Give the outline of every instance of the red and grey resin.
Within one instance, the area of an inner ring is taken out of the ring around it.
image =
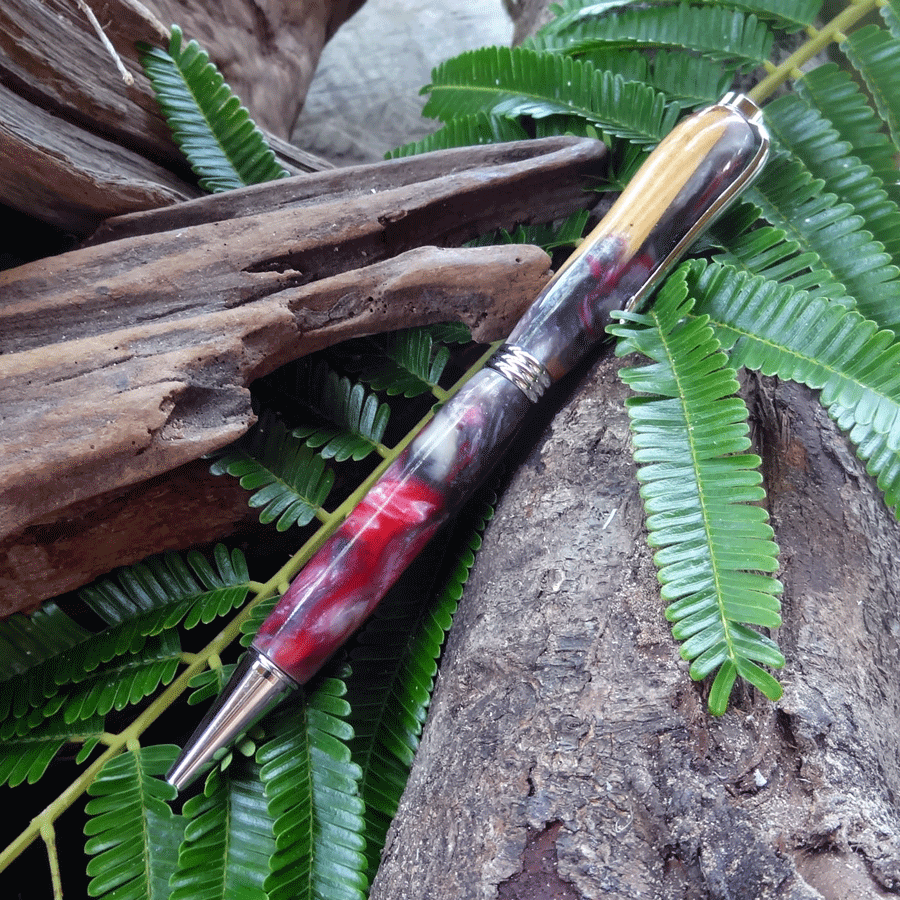
[[[522,390],[488,367],[477,374],[434,418],[299,574],[261,628],[253,646],[299,684],[305,683],[363,622],[396,579],[477,486],[515,432],[530,404]],[[718,105],[694,117],[663,142],[617,203],[545,289],[512,332],[508,342],[528,352],[556,381],[602,338],[611,312],[625,307],[655,279],[721,195],[741,178],[760,151],[760,134],[737,112]]]

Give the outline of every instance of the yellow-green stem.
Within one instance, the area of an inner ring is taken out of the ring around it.
[[[880,0],[853,0],[848,7],[836,16],[792,54],[773,70],[749,92],[749,97],[755,102],[760,104],[789,79],[795,78],[803,66],[811,60],[827,46],[834,41],[840,41],[847,32],[864,17],[875,10]]]

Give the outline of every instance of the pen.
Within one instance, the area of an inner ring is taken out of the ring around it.
[[[749,185],[764,165],[769,143],[759,108],[743,94],[729,94],[718,103],[688,117],[671,132],[650,155],[607,214],[549,282],[492,358],[438,413],[388,469],[297,576],[262,625],[250,649],[166,776],[179,789],[190,783],[218,753],[288,692],[307,682],[364,621],[398,577],[448,519],[454,515],[493,466],[531,405],[603,338],[613,311],[636,308],[702,231]]]

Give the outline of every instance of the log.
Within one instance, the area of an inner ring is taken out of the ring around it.
[[[900,534],[876,487],[813,395],[800,386],[771,382],[749,400],[763,447],[770,511],[782,551],[785,623],[776,636],[789,662],[779,675],[785,694],[777,705],[746,688],[736,690],[729,713],[715,720],[705,711],[706,686],[692,682],[668,630],[643,523],[617,361],[602,358],[544,432],[538,434],[495,512],[454,623],[420,747],[370,895],[373,900],[506,900],[532,898],[796,900],[893,896],[900,886],[900,758],[896,737],[900,692],[895,673],[900,644],[897,589]]]
[[[90,234],[105,217],[174,203],[200,194],[180,152],[175,146],[138,60],[137,41],[167,47],[170,21],[180,24],[187,38],[197,37],[269,138],[283,166],[294,173],[329,167],[325,162],[285,143],[300,109],[322,47],[340,23],[361,5],[361,0],[273,2],[262,6],[237,0],[198,7],[187,0],[158,0],[147,7],[134,0],[94,0],[89,4],[133,83],[126,86],[114,60],[76,0],[8,0],[0,5],[0,202],[79,235]]]
[[[535,247],[451,248],[420,245],[455,243],[502,224],[556,218],[584,206],[593,196],[583,190],[606,156],[601,143],[572,139],[553,139],[489,148],[476,148],[285,180],[110,222],[89,246],[0,273],[0,395],[4,432],[0,453],[0,579],[7,613],[76,586],[109,569],[107,555],[95,552],[95,522],[105,496],[132,525],[138,521],[123,492],[234,441],[253,424],[249,383],[289,361],[352,336],[453,319],[466,321],[478,340],[490,341],[506,334],[549,276],[549,258]],[[155,550],[205,543],[226,532],[218,517],[195,516],[193,526],[173,528]],[[81,543],[68,543],[69,576],[59,558],[48,571],[47,535],[81,533]],[[115,559],[122,565],[146,555],[147,541],[135,540],[136,549]],[[198,509],[209,487],[198,481]],[[237,524],[246,511],[234,509]]]

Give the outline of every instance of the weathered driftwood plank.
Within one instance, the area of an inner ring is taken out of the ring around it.
[[[105,235],[129,234],[0,273],[0,541],[0,581],[9,611],[84,582],[85,566],[75,566],[79,581],[46,572],[46,536],[85,529],[85,518],[100,517],[98,499],[107,495],[129,521],[136,521],[124,492],[234,440],[253,423],[248,384],[287,361],[351,336],[451,319],[466,321],[482,341],[502,337],[545,282],[550,260],[532,247],[434,248],[422,243],[453,243],[500,224],[553,218],[592,202],[585,188],[603,161],[603,147],[593,142],[563,139],[519,145],[491,149],[487,165],[484,148],[451,152],[446,158],[452,173],[440,175],[442,159],[400,161],[333,176],[312,175],[180,205],[154,223],[152,213],[111,224]],[[220,521],[207,528],[201,515],[188,535],[180,525],[155,550],[212,540],[224,532]],[[335,193],[309,190],[307,177],[322,189],[330,182]],[[228,218],[209,220],[206,204]],[[293,205],[281,199],[294,191],[299,199]],[[136,226],[166,229],[136,234]]]

